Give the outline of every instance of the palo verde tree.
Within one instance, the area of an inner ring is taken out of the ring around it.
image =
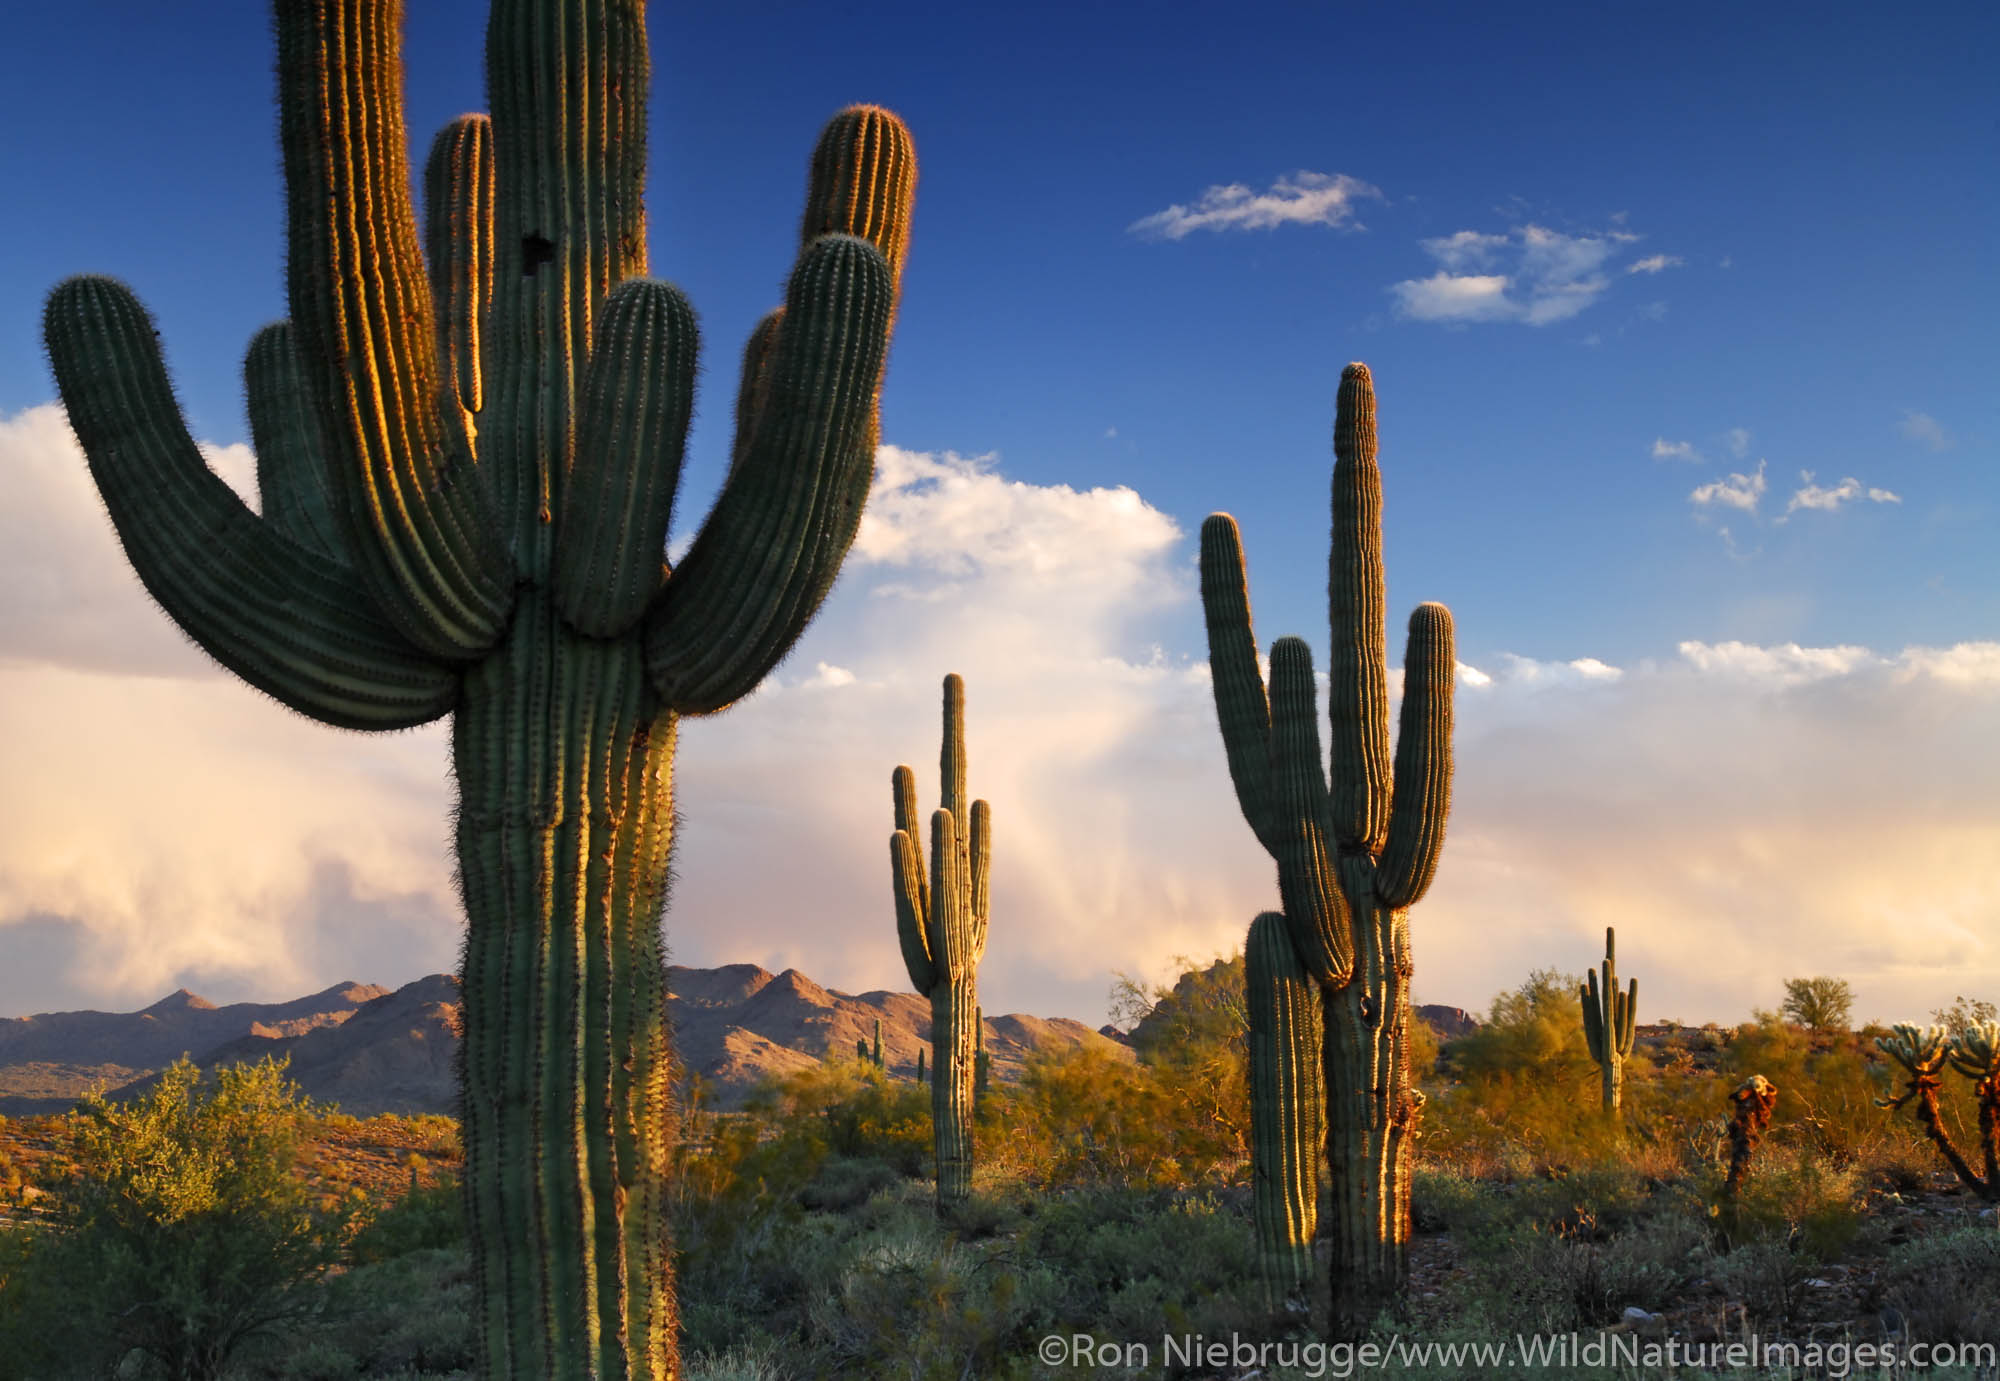
[[[872,476],[878,396],[916,175],[908,131],[887,111],[856,106],[833,119],[813,153],[800,249],[782,306],[758,325],[744,358],[731,474],[691,548],[671,573],[663,557],[695,385],[695,316],[677,288],[649,277],[643,200],[648,63],[643,0],[494,0],[486,54],[491,117],[464,116],[438,136],[425,169],[426,226],[420,236],[409,193],[397,0],[277,0],[279,119],[286,181],[288,318],[252,341],[245,372],[264,513],[255,515],[204,465],[173,398],[150,317],[122,284],[85,276],[58,286],[45,310],[46,341],[61,395],[127,554],[154,599],[215,659],[294,710],[346,729],[393,730],[452,715],[458,869],[466,911],[462,1116],[482,1374],[492,1377],[666,1377],[679,1373],[665,1189],[670,1117],[661,916],[675,819],[670,778],[679,718],[714,713],[751,692],[788,651],[823,601],[853,539]]]
[[[1407,1282],[1412,1137],[1422,1102],[1409,1070],[1411,954],[1407,910],[1423,896],[1435,874],[1449,811],[1454,648],[1451,615],[1441,604],[1420,604],[1410,619],[1400,729],[1391,774],[1375,402],[1369,370],[1357,362],[1343,370],[1336,405],[1329,596],[1331,624],[1331,781],[1322,760],[1310,650],[1301,638],[1283,637],[1271,646],[1269,692],[1257,658],[1240,534],[1229,514],[1212,514],[1202,529],[1201,578],[1215,699],[1235,794],[1253,833],[1277,863],[1284,925],[1304,969],[1320,986],[1324,1021],[1323,1081],[1331,1198],[1333,1324],[1338,1334],[1358,1335]]]

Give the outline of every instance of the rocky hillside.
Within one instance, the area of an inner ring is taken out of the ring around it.
[[[17,1115],[61,1110],[92,1085],[110,1085],[114,1096],[132,1096],[151,1084],[158,1070],[185,1051],[206,1067],[288,1054],[292,1076],[309,1096],[360,1117],[383,1113],[450,1113],[455,1110],[459,996],[455,979],[435,974],[393,991],[348,983],[295,1003],[218,1007],[183,991],[137,1014],[59,1013],[0,1023],[0,1032],[13,1028],[14,1046],[0,1033],[0,1104],[0,1112]],[[714,1107],[735,1107],[761,1079],[808,1067],[829,1054],[848,1056],[881,1025],[885,1061],[891,1073],[910,1078],[931,1030],[928,1002],[912,994],[881,991],[853,995],[825,989],[794,969],[775,975],[747,963],[714,969],[671,968],[669,976],[677,1052]],[[1089,1042],[1130,1060],[1132,1052],[1076,1021],[1012,1015],[987,1019],[984,1036],[997,1079],[1015,1078],[1029,1054]]]

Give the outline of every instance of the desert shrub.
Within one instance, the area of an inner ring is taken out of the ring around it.
[[[380,1262],[415,1251],[462,1246],[467,1241],[461,1186],[456,1177],[441,1177],[429,1185],[419,1185],[363,1219],[348,1245],[348,1259],[355,1264]]]
[[[384,1261],[357,1266],[328,1281],[313,1323],[265,1373],[289,1381],[326,1381],[350,1377],[414,1377],[459,1373],[472,1366],[475,1354],[473,1281],[468,1253],[462,1248],[416,1250]]]
[[[980,1149],[1008,1171],[1043,1187],[1123,1184],[1144,1187],[1179,1187],[1223,1172],[1240,1158],[1235,1132],[1213,1126],[1188,1126],[1181,1115],[1187,1104],[1175,1098],[1153,1067],[1130,1065],[1094,1048],[1079,1047],[1030,1057],[1017,1084],[997,1089],[987,1104],[990,1135]]]
[[[1883,1268],[1880,1281],[1884,1302],[1901,1313],[1908,1336],[1915,1340],[2000,1343],[2000,1234],[1991,1226],[1977,1223],[1929,1235],[1893,1250]]]
[[[1780,1329],[1795,1318],[1814,1263],[1792,1250],[1781,1239],[1747,1242],[1716,1258],[1711,1267],[1711,1279],[1742,1305],[1752,1323]]]
[[[347,1224],[347,1207],[324,1208],[295,1170],[306,1104],[278,1061],[222,1068],[210,1082],[185,1058],[171,1066],[142,1098],[122,1105],[87,1095],[68,1119],[66,1161],[46,1182],[47,1223],[25,1242],[0,1303],[0,1349],[34,1375],[105,1374],[125,1362],[178,1378],[219,1377],[231,1359],[294,1323],[312,1308],[312,1285],[337,1258]]]

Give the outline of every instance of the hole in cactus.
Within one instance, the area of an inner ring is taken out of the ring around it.
[[[536,234],[528,234],[522,238],[522,272],[524,277],[532,277],[542,265],[554,262],[555,246],[551,240]]]

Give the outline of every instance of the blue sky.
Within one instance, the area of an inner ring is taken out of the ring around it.
[[[1165,955],[1221,949],[1268,897],[1267,869],[1222,787],[1189,566],[1201,517],[1226,508],[1244,524],[1260,635],[1306,634],[1324,665],[1329,412],[1340,365],[1366,359],[1380,393],[1392,640],[1419,599],[1453,606],[1463,663],[1459,814],[1435,899],[1438,962],[1428,969],[1418,912],[1419,996],[1474,1007],[1536,966],[1583,967],[1591,931],[1611,921],[1685,1018],[1776,1002],[1776,977],[1704,972],[1677,927],[1744,932],[1746,966],[1843,965],[1870,1012],[1913,1014],[1959,974],[2000,988],[2000,818],[1968,780],[1995,759],[2000,694],[1993,60],[2000,21],[1989,5],[1943,3],[1891,23],[1877,7],[1239,6],[1174,6],[739,5],[653,10],[652,269],[682,284],[702,316],[707,371],[678,522],[690,532],[720,481],[735,351],[787,271],[806,151],[825,116],[854,99],[895,107],[915,131],[923,172],[883,417],[891,483],[841,592],[766,700],[823,686],[876,697],[853,723],[854,772],[929,760],[936,744],[907,726],[946,669],[968,674],[977,781],[981,655],[1028,646],[986,676],[1009,737],[988,752],[1020,799],[994,798],[1004,868],[1008,821],[1033,813],[1019,907],[1098,946],[1005,956],[997,916],[987,1003],[1096,1017],[1112,969],[1162,974]],[[194,434],[223,448],[246,440],[237,370],[250,333],[284,311],[269,22],[261,5],[206,3],[187,14],[83,0],[16,21],[0,69],[16,227],[0,275],[0,411],[18,448],[61,445],[30,411],[53,400],[37,334],[40,300],[69,272],[125,277],[156,313]],[[435,894],[436,843],[329,852],[305,823],[269,845],[316,861],[228,901],[181,877],[201,850],[134,820],[161,868],[114,898],[0,857],[0,945],[44,945],[62,974],[0,998],[0,1012],[36,1007],[43,990],[115,1006],[172,977],[220,998],[348,978],[398,982],[449,962],[449,909]],[[693,792],[673,937],[687,962],[790,962],[848,988],[899,985],[891,935],[835,950],[780,920],[723,933],[720,914],[795,914],[783,894],[736,899],[700,860],[740,847],[724,797],[753,779],[755,704],[689,731],[683,784],[716,780],[713,812]],[[90,698],[40,677],[79,674],[233,694],[116,589],[89,616],[50,578],[91,539],[82,507],[67,546],[52,537],[0,642],[22,706]],[[406,47],[412,139],[482,102],[480,6],[415,5]],[[141,965],[147,896],[301,917],[278,965],[218,936]],[[303,753],[390,754],[368,779],[422,782],[417,822],[437,803],[436,743],[414,734],[386,747],[289,724]],[[1824,859],[1923,825],[1909,849],[1942,850],[1922,898],[1888,884],[1910,854],[1833,884]],[[1057,798],[1087,765],[1127,832],[1080,865]],[[842,915],[877,932],[889,925],[870,798],[850,826],[869,835]],[[1069,677],[1112,662],[1149,688],[1080,730]],[[983,650],[923,621],[951,601],[994,620]],[[778,789],[805,773],[840,801],[854,791],[808,740]],[[800,848],[845,857],[823,810]],[[1191,842],[1167,869],[1146,841],[1184,829]],[[1150,939],[1120,914],[1170,915]],[[108,776],[48,789],[116,792]]]

